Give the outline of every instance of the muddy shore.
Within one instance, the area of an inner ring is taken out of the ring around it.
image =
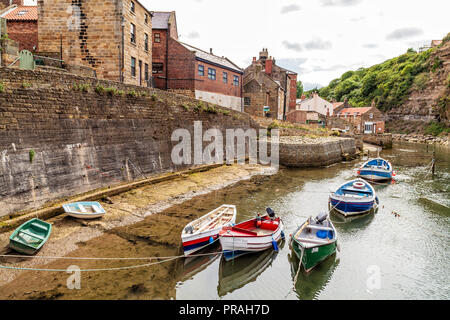
[[[170,216],[164,211],[176,204],[184,204],[187,200],[225,188],[243,180],[247,180],[254,176],[270,175],[276,173],[274,168],[257,165],[235,165],[225,166],[186,176],[177,179],[143,187],[115,196],[111,197],[112,203],[102,203],[109,214],[100,220],[86,221],[78,220],[62,215],[48,220],[54,225],[51,238],[37,255],[39,257],[59,257],[69,255],[75,257],[139,257],[138,253],[146,252],[146,257],[163,256],[171,256],[179,254],[179,235],[183,227],[190,221],[208,212],[185,212]],[[64,272],[50,272],[22,271],[7,269],[0,269],[0,299],[57,299],[59,295],[54,296],[52,292],[61,286],[66,287],[65,280],[69,275]],[[149,261],[79,261],[48,259],[0,258],[0,265],[27,268],[60,268],[65,269],[72,264],[79,265],[82,270],[126,266],[149,263]],[[158,273],[157,278],[162,280],[172,267],[176,261],[148,268]],[[10,232],[0,233],[1,254],[17,254],[7,248]],[[90,298],[105,297],[105,294],[95,291],[95,281],[89,281],[92,294]],[[126,276],[128,271],[109,272],[114,276]],[[166,299],[166,295],[159,296],[155,291],[151,297]],[[114,252],[108,252],[107,247],[114,242]],[[127,228],[133,224],[133,234],[127,234]],[[88,251],[84,250],[88,241],[90,243]],[[130,289],[132,297],[133,290],[141,291],[141,288]],[[31,287],[40,289],[28,291]],[[70,299],[77,298],[70,294]],[[144,228],[140,230],[140,222]],[[187,204],[186,211],[190,208]]]

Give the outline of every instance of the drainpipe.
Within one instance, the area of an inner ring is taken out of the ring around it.
[[[283,120],[286,120],[287,98],[287,90],[288,80],[288,76],[286,72],[286,86],[284,95],[284,99],[283,116]]]
[[[124,36],[125,22],[123,15],[121,24],[122,32],[121,50],[122,50],[121,56],[121,60],[120,67],[121,67],[120,74],[120,82],[123,83],[124,83],[124,45],[124,40],[125,34]]]
[[[168,27],[168,28],[166,36],[166,49],[165,66],[166,71],[165,74],[166,77],[165,82],[165,89],[167,92],[168,88],[168,64],[169,46],[169,37],[171,36],[170,31],[171,24],[169,22]]]

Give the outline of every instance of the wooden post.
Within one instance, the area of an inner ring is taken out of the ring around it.
[[[433,156],[431,168],[432,174],[432,178],[434,178],[435,170],[435,162],[436,164],[435,157],[435,151],[433,151]]]

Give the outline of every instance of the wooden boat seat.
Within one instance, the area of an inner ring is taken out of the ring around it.
[[[307,242],[321,244],[327,244],[330,242],[326,240],[315,239],[305,238],[297,238],[298,241],[303,242]]]
[[[45,238],[41,236],[34,234],[21,230],[20,233],[22,233],[35,238],[42,240],[46,239]]]
[[[32,223],[31,225],[33,228],[39,230],[37,231],[47,232],[48,230],[47,228],[41,225],[36,223]]]
[[[86,209],[83,205],[79,204],[78,206],[80,210],[80,212],[85,213],[88,211]]]
[[[324,227],[312,225],[307,225],[309,226],[305,227],[313,230],[320,230],[329,231],[333,231],[333,229],[329,227]]]
[[[98,206],[94,205],[92,205],[93,210],[97,213],[103,213],[103,212]]]

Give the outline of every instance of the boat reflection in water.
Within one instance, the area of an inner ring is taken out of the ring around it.
[[[181,281],[185,281],[190,279],[200,272],[204,270],[213,263],[220,257],[222,256],[222,252],[220,250],[220,245],[217,243],[209,247],[201,250],[195,253],[193,257],[188,257],[183,260],[181,268],[182,272],[181,273]]]
[[[240,257],[232,261],[227,261],[223,256],[220,262],[219,271],[218,295],[221,297],[238,289],[256,280],[272,263],[276,257],[278,252],[269,249],[262,252],[251,253]],[[282,249],[285,243],[283,240],[280,244],[279,248]]]
[[[291,268],[291,274],[293,282],[297,276],[297,280],[294,285],[295,291],[299,299],[308,300],[316,299],[321,291],[323,290],[331,278],[340,261],[339,258],[336,258],[336,254],[333,254],[316,266],[311,272],[307,273],[303,270],[297,275],[297,272],[299,267],[299,260],[292,251],[288,254],[288,258]]]
[[[330,217],[333,223],[343,223],[343,224],[357,220],[359,222],[365,223],[373,220],[374,216],[378,211],[380,207],[376,207],[367,212],[366,213],[354,216],[349,216],[345,217],[340,213],[334,209],[331,208],[330,213]]]

